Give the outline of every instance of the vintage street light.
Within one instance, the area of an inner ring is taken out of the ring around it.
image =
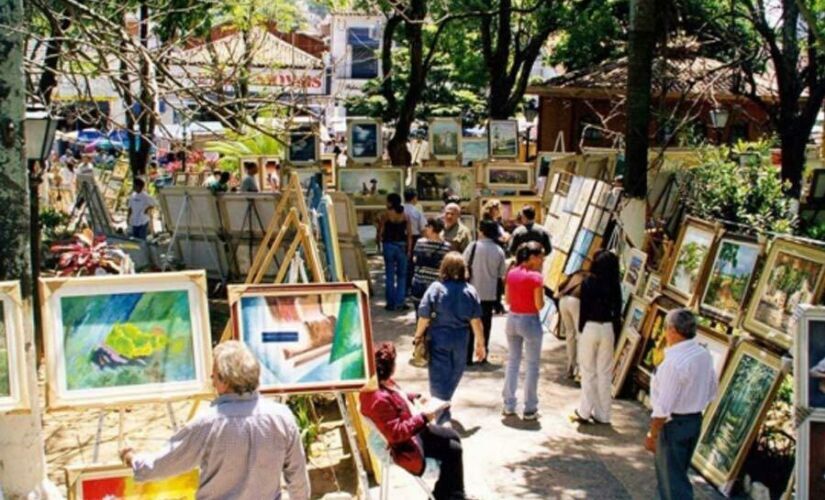
[[[711,127],[716,130],[717,140],[717,145],[721,144],[723,133],[728,121],[730,114],[729,110],[720,106],[716,106],[709,112]]]

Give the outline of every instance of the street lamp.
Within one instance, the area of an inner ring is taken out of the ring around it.
[[[709,111],[711,127],[717,130],[717,143],[721,145],[723,131],[727,124],[730,114],[728,109],[717,106]]]
[[[526,132],[526,149],[525,160],[530,162],[530,136],[534,121],[537,117],[539,112],[536,100],[532,99],[526,103],[523,111],[524,117],[528,124]]]
[[[26,151],[27,160],[42,163],[48,155],[51,149],[55,134],[57,125],[57,120],[44,108],[29,108],[26,113],[26,118],[24,128]]]

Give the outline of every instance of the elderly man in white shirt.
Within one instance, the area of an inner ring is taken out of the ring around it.
[[[654,453],[659,496],[662,500],[693,499],[693,490],[688,475],[691,458],[701,430],[702,413],[710,402],[716,397],[717,383],[712,357],[708,351],[694,340],[696,333],[696,319],[692,312],[686,309],[676,309],[667,314],[665,332],[667,345],[663,362],[658,368],[651,382],[652,421],[645,442],[645,448]]]

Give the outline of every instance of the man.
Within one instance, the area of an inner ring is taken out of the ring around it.
[[[82,175],[90,175],[94,173],[92,158],[91,154],[82,154],[82,160],[80,164],[77,168],[77,174]]]
[[[417,306],[430,284],[438,279],[439,270],[444,256],[451,251],[451,245],[442,239],[443,222],[436,218],[429,218],[423,230],[424,237],[416,241],[413,252],[413,263],[414,269],[410,295]]]
[[[658,367],[651,383],[652,421],[645,442],[645,447],[654,454],[659,497],[664,500],[693,499],[693,491],[688,475],[691,458],[701,430],[702,413],[716,395],[717,383],[712,358],[709,352],[694,340],[696,333],[696,318],[688,309],[675,309],[666,316],[666,346],[663,364]]]
[[[547,231],[542,226],[535,223],[535,208],[526,204],[522,209],[520,213],[524,223],[518,227],[513,231],[509,244],[509,251],[512,256],[522,244],[530,241],[534,241],[542,245],[544,249],[545,255],[550,255],[552,248],[550,237]]]
[[[219,182],[221,171],[219,170],[212,170],[211,174],[206,177],[201,187],[212,188]]]
[[[248,162],[244,164],[245,173],[240,186],[240,192],[259,192],[259,189],[256,177],[258,172],[258,166],[254,163]]]
[[[281,495],[281,475],[283,471],[290,500],[307,500],[311,494],[300,433],[293,415],[287,406],[261,397],[257,391],[260,374],[260,366],[256,358],[238,341],[226,341],[214,348],[212,383],[218,395],[207,411],[188,424],[171,438],[169,444],[160,452],[153,454],[136,454],[132,448],[121,449],[120,455],[123,462],[134,470],[135,481],[150,481],[183,473],[200,467],[200,482],[197,494],[198,499],[279,499]]]
[[[412,233],[412,240],[414,244],[421,238],[424,233],[424,229],[428,221],[418,206],[417,191],[413,188],[407,188],[404,193],[404,212],[410,222]],[[411,256],[408,266],[408,291],[411,293],[414,268]]]
[[[485,352],[489,353],[489,343],[493,313],[500,308],[503,281],[507,268],[505,253],[495,240],[498,236],[498,226],[496,222],[491,220],[482,220],[479,225],[479,239],[468,246],[464,251],[463,256],[470,274],[470,282],[477,290],[481,303],[482,314],[481,318],[483,327],[485,344]],[[472,349],[469,349],[467,359],[467,365],[473,365]],[[479,364],[488,364],[485,357]]]
[[[461,209],[459,205],[455,203],[450,203],[445,207],[444,218],[444,229],[441,234],[443,239],[451,245],[453,251],[461,253],[466,249],[472,239],[470,231],[460,222]]]
[[[220,173],[220,176],[217,182],[211,183],[209,187],[210,191],[214,194],[221,193],[229,191],[229,182],[231,178],[231,173],[225,171]]]
[[[134,180],[134,192],[131,194],[127,204],[128,208],[128,215],[127,219],[130,227],[130,233],[132,237],[145,240],[148,234],[148,229],[151,218],[149,214],[151,209],[157,205],[156,201],[144,191],[145,185],[145,181],[139,177]]]

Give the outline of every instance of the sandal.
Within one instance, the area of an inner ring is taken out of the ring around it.
[[[583,418],[580,414],[579,414],[577,410],[574,410],[572,414],[568,417],[572,423],[589,424],[591,420]]]

